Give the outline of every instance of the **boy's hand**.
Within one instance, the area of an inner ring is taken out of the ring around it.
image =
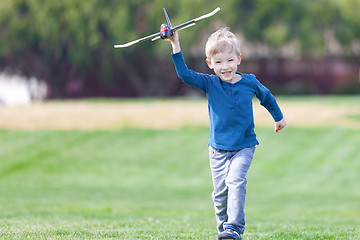
[[[174,34],[171,38],[165,39],[165,41],[169,41],[171,43],[173,50],[173,52],[174,54],[180,52],[181,50],[179,38],[178,31],[176,30],[174,30]]]
[[[281,130],[286,126],[286,122],[284,118],[283,119],[277,122],[275,122],[274,127],[275,127],[275,131],[276,133],[280,130]]]

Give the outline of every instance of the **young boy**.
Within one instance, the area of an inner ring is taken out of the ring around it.
[[[261,84],[253,74],[246,74],[237,72],[237,68],[241,61],[240,44],[235,35],[226,28],[222,28],[211,35],[206,44],[206,62],[209,68],[214,70],[216,75],[202,74],[188,69],[182,55],[178,33],[176,32],[170,40],[173,49],[172,56],[178,76],[188,85],[196,88],[205,93],[207,97],[210,122],[209,153],[209,158],[212,175],[214,190],[212,195],[219,234],[217,239],[241,239],[240,235],[244,233],[245,227],[245,215],[244,210],[247,180],[246,175],[253,158],[255,147],[258,143],[254,129],[252,101],[254,95],[259,99],[261,104],[270,112],[275,122],[275,133],[284,128],[286,124],[281,111],[275,99],[268,89]]]

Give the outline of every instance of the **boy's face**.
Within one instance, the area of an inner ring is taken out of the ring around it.
[[[236,51],[233,51],[229,52],[223,52],[213,55],[210,60],[206,59],[207,65],[208,63],[209,68],[214,70],[215,74],[219,76],[221,80],[232,83],[237,81],[236,80],[236,76],[237,66],[240,65],[241,61],[241,55],[238,56],[235,52]]]

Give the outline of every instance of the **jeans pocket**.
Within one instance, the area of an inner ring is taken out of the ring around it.
[[[209,152],[209,156],[210,158],[214,158],[216,155],[217,150],[214,148],[210,146],[209,146],[208,150]]]

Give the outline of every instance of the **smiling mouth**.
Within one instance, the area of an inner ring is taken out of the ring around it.
[[[231,71],[227,71],[229,72],[223,72],[222,75],[225,76],[230,76],[231,75]]]

